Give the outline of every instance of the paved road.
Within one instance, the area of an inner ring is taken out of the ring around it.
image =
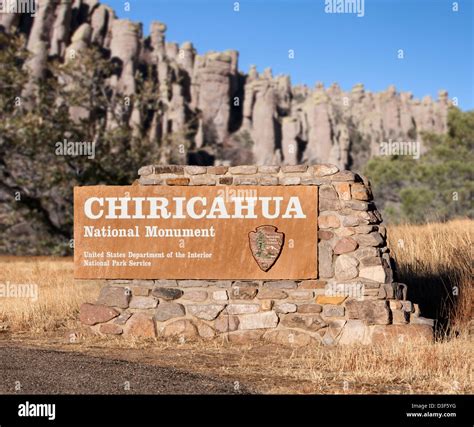
[[[0,394],[11,394],[18,393],[15,389],[15,384],[21,384],[21,394],[226,394],[245,393],[244,387],[240,387],[240,391],[235,391],[233,383],[214,378],[182,371],[171,368],[166,368],[138,363],[94,357],[78,353],[16,347],[0,346]]]

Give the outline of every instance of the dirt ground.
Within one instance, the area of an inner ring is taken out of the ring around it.
[[[96,357],[77,352],[30,348],[3,344],[0,348],[0,394],[13,394],[17,393],[36,394],[231,394],[250,393],[243,387],[236,387],[233,383],[204,375],[191,373],[173,368],[156,366],[143,363],[132,362],[110,358]]]
[[[326,380],[315,386],[315,377],[310,371],[308,364],[302,361],[307,355],[291,349],[269,344],[255,346],[245,345],[231,345],[220,342],[192,342],[180,343],[174,340],[161,342],[140,341],[134,342],[112,339],[106,340],[86,335],[71,344],[69,333],[53,334],[37,338],[29,334],[0,334],[0,363],[4,368],[0,370],[0,394],[15,393],[15,380],[23,383],[25,393],[79,393],[90,394],[99,393],[194,394],[243,394],[275,393],[280,394],[347,393],[342,382],[329,386]],[[125,381],[130,381],[135,390],[124,390]],[[136,373],[140,381],[136,384],[130,380],[130,375]],[[290,368],[287,362],[293,358],[298,368]],[[309,372],[306,380],[301,378],[301,371]],[[88,378],[94,379],[91,383],[82,381]],[[27,389],[22,379],[32,386]],[[164,376],[154,385],[158,375]],[[55,382],[56,378],[60,378],[60,385]],[[44,384],[38,387],[39,381]],[[328,374],[328,379],[334,375]]]
[[[228,346],[215,343],[189,342],[184,344],[172,341],[158,343],[149,341],[127,342],[112,339],[105,341],[92,336],[80,337],[77,342],[71,344],[69,333],[53,334],[37,338],[28,334],[0,334],[0,394],[16,393],[15,387],[16,381],[20,381],[23,393],[108,394],[252,394],[269,391],[280,384],[292,387],[297,385],[300,381],[289,382],[283,373],[280,379],[256,369],[250,368],[241,362],[250,358],[257,365],[263,363],[267,355],[275,352],[275,346],[271,345],[252,348],[248,346]],[[308,388],[299,392],[309,392]]]
[[[249,345],[235,345],[216,340],[206,342],[148,341],[128,341],[117,339],[105,339],[79,333],[72,343],[70,331],[65,333],[45,335],[0,333],[0,393],[15,393],[15,381],[20,381],[24,393],[93,393],[196,394],[429,394],[445,393],[463,394],[472,392],[472,372],[467,361],[472,360],[472,342],[467,341],[430,345],[417,348],[396,346],[392,349],[382,348],[354,347],[350,349],[321,347],[296,349],[269,344]],[[463,361],[463,368],[448,366],[454,352]],[[394,364],[399,367],[392,370]]]

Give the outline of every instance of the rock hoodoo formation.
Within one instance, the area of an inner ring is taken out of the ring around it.
[[[377,155],[381,142],[386,140],[413,141],[420,140],[422,131],[445,132],[449,101],[446,92],[440,91],[439,100],[433,101],[429,96],[417,101],[410,93],[398,93],[393,86],[380,93],[367,92],[362,84],[357,84],[347,93],[336,84],[326,88],[319,82],[313,89],[303,86],[292,86],[288,76],[273,76],[270,68],[260,73],[253,66],[247,74],[238,70],[238,51],[198,53],[191,42],[186,42],[181,45],[166,41],[166,25],[159,22],[152,23],[150,35],[144,38],[141,26],[128,20],[118,19],[112,9],[93,0],[40,0],[37,15],[0,14],[0,27],[9,34],[19,30],[27,36],[27,48],[32,55],[29,65],[33,79],[41,79],[47,59],[55,57],[65,61],[85,48],[94,45],[100,48],[105,57],[120,64],[120,73],[109,81],[110,87],[117,93],[124,96],[133,96],[137,89],[137,71],[150,67],[154,71],[145,77],[153,80],[159,90],[160,101],[165,108],[144,119],[134,108],[129,119],[131,125],[146,131],[144,141],[160,143],[167,134],[190,129],[190,142],[184,163],[209,164],[237,164],[244,163],[267,164],[287,164],[329,162],[344,168],[359,169],[371,155]]]

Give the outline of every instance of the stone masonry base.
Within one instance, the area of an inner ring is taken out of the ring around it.
[[[80,320],[100,335],[120,335],[146,338],[175,337],[181,340],[199,338],[208,340],[221,335],[231,342],[248,342],[262,339],[270,342],[297,347],[320,343],[325,345],[342,344],[362,344],[381,343],[386,341],[401,342],[415,338],[432,339],[432,321],[421,317],[417,306],[409,301],[396,299],[396,295],[404,286],[400,284],[372,285],[361,285],[362,298],[343,297],[344,289],[330,289],[323,280],[289,281],[259,281],[135,280],[131,281],[114,281],[103,288],[96,304],[85,304],[81,307]]]
[[[139,172],[140,178],[134,185],[172,186],[229,185],[318,185],[318,230],[308,230],[318,241],[318,280],[292,281],[288,280],[256,281],[226,280],[112,280],[102,289],[98,301],[82,304],[79,320],[101,335],[120,335],[148,338],[175,337],[180,340],[197,339],[210,339],[221,336],[234,343],[261,340],[290,346],[349,344],[399,343],[415,339],[432,340],[434,320],[421,317],[418,306],[407,300],[407,286],[394,281],[394,264],[386,243],[386,230],[373,201],[370,185],[366,178],[348,171],[340,171],[335,165],[323,165],[213,167],[165,165],[142,167]]]

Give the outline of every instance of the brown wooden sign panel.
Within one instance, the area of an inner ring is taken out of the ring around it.
[[[79,279],[304,279],[317,278],[317,187],[313,186],[140,186],[92,186],[74,188],[75,277]]]

